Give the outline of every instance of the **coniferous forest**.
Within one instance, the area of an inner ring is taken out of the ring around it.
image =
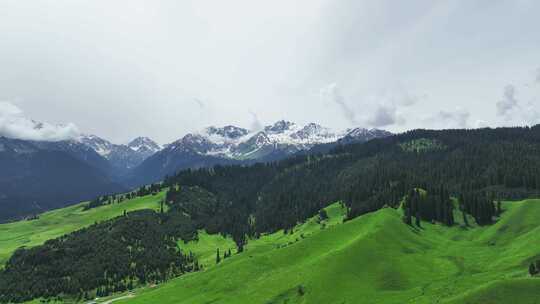
[[[24,302],[38,297],[49,298],[63,294],[78,299],[88,299],[90,293],[100,296],[106,296],[115,292],[130,290],[141,284],[162,282],[185,273],[199,270],[198,262],[193,255],[178,248],[175,240],[180,237],[187,240],[193,236],[193,230],[186,218],[179,220],[180,215],[172,213],[159,214],[149,210],[142,210],[128,213],[116,219],[96,224],[60,238],[47,241],[44,245],[16,251],[11,258],[0,275],[0,302]],[[166,229],[173,223],[182,222],[182,226],[174,229]]]
[[[348,218],[353,218],[385,206],[397,207],[405,196],[409,197],[406,207],[414,218],[417,214],[424,220],[435,221],[450,225],[454,223],[451,210],[459,208],[472,215],[479,224],[489,224],[496,213],[495,201],[499,199],[517,199],[533,196],[540,191],[540,125],[530,128],[512,128],[432,131],[428,130],[416,130],[392,137],[373,140],[367,143],[339,146],[328,154],[300,155],[278,163],[259,164],[252,166],[219,166],[209,169],[187,170],[165,180],[166,185],[199,186],[215,194],[217,198],[216,219],[204,226],[210,231],[231,234],[242,244],[245,235],[252,236],[291,227],[315,214],[322,208],[335,201],[343,201],[348,209]],[[427,189],[428,197],[410,200],[412,189]],[[449,197],[459,198],[459,205],[453,204]],[[168,200],[174,201],[176,192],[170,192]],[[414,149],[414,144],[422,142],[421,149]],[[256,219],[255,223],[249,222],[252,214]],[[420,203],[423,199],[430,203]]]

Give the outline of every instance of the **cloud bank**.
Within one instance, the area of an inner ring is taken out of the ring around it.
[[[512,112],[515,108],[519,107],[518,102],[516,98],[516,88],[510,84],[505,87],[502,99],[496,103],[497,115],[505,118],[509,119]]]
[[[350,124],[354,125],[358,124],[354,110],[345,102],[345,99],[341,93],[336,83],[332,83],[325,87],[320,90],[320,96],[322,100],[330,101],[339,106],[340,109],[344,117]]]
[[[398,123],[399,117],[398,119],[397,111],[396,107],[391,105],[378,105],[372,116],[367,119],[367,125],[377,128],[389,126]]]
[[[468,110],[460,107],[458,107],[453,110],[441,110],[424,118],[423,121],[428,126],[439,129],[458,128],[466,128],[471,127],[470,120],[471,115]],[[488,123],[482,120],[477,120],[473,127],[486,127]]]
[[[451,127],[464,128],[468,127],[469,117],[470,119],[470,113],[464,109],[459,108],[454,111],[441,111],[436,115],[436,119],[440,121],[445,127]]]
[[[7,102],[0,102],[0,137],[6,137],[16,139],[42,141],[58,141],[76,139],[80,134],[79,130],[72,122],[64,125],[55,125],[37,122],[25,117],[23,111],[19,108],[11,103]]]
[[[252,121],[250,125],[250,131],[255,132],[261,131],[264,128],[262,123],[255,112],[251,111],[249,111],[249,113],[252,117]]]

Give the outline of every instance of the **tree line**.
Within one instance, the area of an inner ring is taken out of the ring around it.
[[[164,189],[163,184],[159,183],[155,183],[150,185],[140,187],[137,190],[126,193],[105,195],[97,197],[84,205],[83,210],[84,211],[99,207],[106,205],[110,205],[116,203],[120,203],[126,200],[130,200],[139,197],[150,195],[156,195]]]

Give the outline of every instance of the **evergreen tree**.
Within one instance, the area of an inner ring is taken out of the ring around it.
[[[325,209],[321,209],[319,212],[319,216],[320,220],[324,220],[328,219],[328,215]]]
[[[535,276],[538,272],[534,263],[531,263],[529,267],[529,273],[531,276]]]
[[[412,222],[411,211],[409,207],[406,207],[404,210],[405,214],[403,219],[404,221],[407,225],[412,225]]]
[[[216,264],[219,264],[221,260],[219,248],[217,248],[216,257]]]

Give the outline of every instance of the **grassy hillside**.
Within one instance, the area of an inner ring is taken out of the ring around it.
[[[22,246],[30,247],[42,244],[47,240],[55,238],[93,224],[97,221],[101,221],[113,218],[122,214],[124,210],[129,211],[148,208],[158,209],[160,200],[164,198],[165,191],[153,196],[139,197],[131,200],[127,200],[117,204],[107,205],[83,211],[84,203],[79,204],[61,209],[51,211],[43,214],[37,220],[13,222],[15,223],[0,224],[0,268],[16,249]]]
[[[540,256],[540,200],[529,200],[521,202],[504,202],[505,213],[495,225],[484,227],[461,227],[457,225],[451,228],[423,222],[421,230],[403,224],[399,210],[386,208],[340,225],[344,209],[337,203],[327,208],[330,219],[322,224],[315,218],[296,228],[293,234],[279,232],[250,241],[246,252],[226,260],[213,267],[217,245],[224,251],[233,243],[219,236],[201,235],[199,242],[188,244],[188,248],[201,256],[206,268],[204,272],[186,275],[157,287],[138,291],[135,297],[123,302],[132,303],[299,303],[507,303],[538,303],[540,296],[540,278],[528,278],[527,267],[529,261]]]

